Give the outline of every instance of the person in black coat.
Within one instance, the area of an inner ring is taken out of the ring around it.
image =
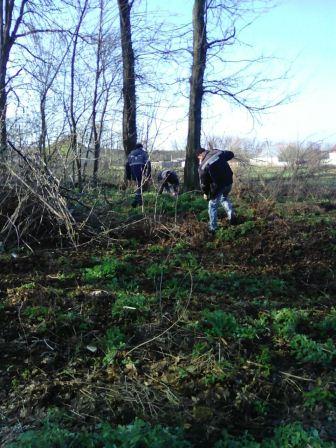
[[[213,234],[217,228],[217,214],[218,206],[222,205],[226,212],[228,221],[233,224],[236,220],[234,209],[232,204],[228,197],[229,194],[232,188],[233,180],[233,174],[228,162],[230,160],[234,157],[234,153],[231,151],[214,149],[212,150],[205,150],[204,148],[200,148],[196,153],[199,160],[199,174],[201,189],[205,197],[209,202],[208,206],[209,220],[209,229]]]
[[[177,196],[179,192],[179,179],[175,171],[171,170],[163,170],[158,173],[158,181],[160,184],[158,194],[162,194],[163,190],[167,191],[168,193],[174,195],[172,196]]]
[[[133,207],[135,207],[142,204],[142,193],[143,187],[145,183],[151,176],[151,164],[149,160],[148,153],[143,149],[143,145],[141,143],[137,143],[134,150],[132,150],[128,156],[127,162],[125,167],[126,171],[126,177],[128,180],[132,180],[136,181],[137,187],[135,194],[135,198],[132,204]]]

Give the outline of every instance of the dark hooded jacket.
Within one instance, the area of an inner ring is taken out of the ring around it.
[[[129,153],[126,165],[126,175],[127,179],[131,180],[136,180],[138,184],[141,184],[142,176],[150,177],[151,173],[151,165],[148,157],[148,153],[141,148],[136,148]]]
[[[233,182],[233,174],[231,168],[227,162],[234,157],[234,153],[230,151],[214,149],[206,152],[205,158],[204,158],[199,167],[199,171],[200,183],[202,191],[205,194],[211,199],[215,198],[223,187],[231,185]]]
[[[175,186],[173,187],[178,188],[179,184],[179,179],[175,171],[171,170],[162,170],[158,175],[158,180],[161,184],[159,189],[159,193],[160,195],[163,191],[165,187],[166,188],[170,185]]]

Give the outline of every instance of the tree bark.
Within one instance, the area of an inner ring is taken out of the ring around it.
[[[134,148],[137,140],[136,117],[136,99],[135,76],[135,61],[132,43],[132,38],[130,14],[133,3],[133,1],[125,0],[118,0],[120,23],[121,42],[123,67],[123,98],[124,102],[123,109],[123,122],[122,129],[124,150],[127,156]]]
[[[184,183],[187,190],[199,189],[198,168],[198,161],[195,152],[200,146],[201,135],[202,103],[204,91],[203,85],[206,62],[207,47],[206,24],[205,20],[206,6],[206,0],[195,0],[193,10],[193,56],[192,71],[190,81],[190,93],[188,123],[188,131],[186,153],[186,160],[184,172]]]

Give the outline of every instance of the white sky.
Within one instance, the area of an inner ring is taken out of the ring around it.
[[[203,133],[207,135],[228,135],[274,141],[321,141],[327,143],[336,143],[335,117],[336,91],[334,84],[336,77],[336,0],[279,0],[278,6],[261,16],[239,36],[243,41],[251,45],[251,50],[256,56],[261,54],[275,56],[278,61],[271,61],[269,69],[274,73],[280,73],[290,66],[288,78],[278,85],[272,93],[279,96],[288,93],[294,95],[290,102],[271,110],[259,116],[254,123],[245,111],[235,108],[219,99],[207,100],[204,105],[203,114]],[[178,113],[176,109],[166,112],[165,117],[171,124],[161,125],[161,141],[170,146],[175,139],[182,147],[186,137],[187,121],[184,110],[188,105],[187,99],[178,98],[176,103],[182,105]],[[164,10],[179,13],[176,18],[170,13],[170,20],[179,23],[186,23],[191,20],[193,0],[172,0],[164,3],[160,0],[146,0],[148,10]],[[248,50],[237,47],[232,55],[238,57]]]

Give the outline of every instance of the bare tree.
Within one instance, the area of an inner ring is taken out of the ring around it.
[[[19,36],[18,32],[22,23],[28,0],[22,0],[18,9],[15,9],[15,0],[0,0],[0,154],[3,154],[7,147],[7,132],[6,123],[7,99],[8,91],[11,78],[7,78],[7,72],[10,55],[13,45]]]
[[[205,15],[206,12],[207,0],[195,0],[193,10],[193,56],[192,71],[190,81],[189,113],[188,118],[188,130],[185,167],[184,176],[184,182],[186,187],[192,189],[197,187],[197,161],[195,151],[200,146],[202,111],[202,103],[204,92],[203,81],[204,83],[204,74],[206,65],[207,41]]]
[[[83,5],[81,4],[81,0],[78,0],[78,21],[75,30],[73,38],[73,42],[71,58],[70,73],[70,113],[69,118],[70,124],[71,138],[70,147],[72,151],[75,156],[75,161],[77,172],[77,176],[78,186],[80,190],[82,187],[82,150],[81,145],[78,145],[78,132],[77,128],[78,118],[76,114],[75,107],[75,78],[76,62],[79,33],[86,13],[89,5],[89,0],[84,0]]]
[[[123,123],[122,127],[123,137],[123,144],[126,155],[128,155],[135,146],[137,138],[136,117],[136,97],[135,74],[135,61],[132,43],[132,39],[131,20],[130,16],[134,0],[118,0],[120,23],[121,42],[123,66],[123,98],[124,102],[123,109]]]
[[[118,68],[115,63],[114,55],[116,47],[116,40],[110,29],[107,34],[104,30],[104,19],[106,16],[106,5],[104,0],[99,0],[99,11],[100,9],[99,20],[98,33],[94,40],[96,47],[95,76],[92,106],[92,129],[90,143],[93,138],[94,150],[93,183],[96,184],[98,180],[98,175],[101,147],[101,142],[104,129],[105,117],[110,97],[110,93],[118,74]]]
[[[231,62],[224,60],[223,53],[225,48],[237,42],[237,21],[253,12],[253,2],[249,0],[194,0],[193,15],[193,60],[190,81],[190,91],[188,131],[185,168],[184,172],[186,189],[193,189],[198,188],[197,162],[195,150],[200,147],[202,116],[202,103],[205,94],[213,94],[222,96],[247,110],[252,114],[275,106],[283,102],[285,98],[277,99],[267,99],[264,103],[250,93],[264,87],[268,84],[283,78],[283,76],[276,78],[270,78],[255,70],[257,64],[266,60],[262,57],[244,61],[236,61],[239,67],[236,71],[226,76],[220,75],[216,77],[216,67],[227,67]],[[215,58],[215,62],[211,65],[212,69],[211,75],[205,72],[209,65],[210,57]],[[271,6],[272,0],[265,0],[265,3]],[[251,23],[246,23],[243,28]],[[211,25],[211,37],[209,31]]]

